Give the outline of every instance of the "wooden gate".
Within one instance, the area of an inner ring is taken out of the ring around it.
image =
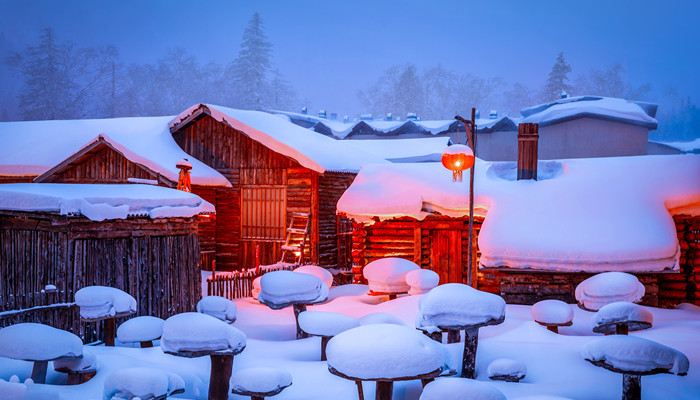
[[[465,280],[463,274],[462,251],[462,231],[457,230],[436,229],[432,231],[432,239],[431,254],[430,258],[431,262],[431,269],[440,275],[440,283],[463,283]]]

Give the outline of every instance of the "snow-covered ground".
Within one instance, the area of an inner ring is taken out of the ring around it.
[[[584,346],[592,340],[601,336],[592,332],[592,312],[584,311],[573,305],[573,326],[560,328],[558,336],[532,321],[530,306],[507,305],[505,323],[480,329],[476,366],[477,380],[487,382],[505,394],[508,399],[534,395],[556,395],[578,400],[588,399],[603,400],[621,398],[622,376],[591,364],[583,359],[581,352]],[[292,307],[275,311],[249,298],[236,300],[238,318],[233,325],[247,335],[246,349],[235,357],[233,371],[254,367],[272,367],[289,371],[294,383],[274,398],[308,400],[318,399],[351,400],[358,399],[355,384],[329,373],[326,362],[320,361],[320,337],[295,340],[295,322]],[[65,387],[66,375],[55,372],[50,364],[46,385],[40,385],[32,391],[54,390],[65,400],[102,399],[105,380],[114,372],[130,367],[151,367],[180,375],[185,383],[185,392],[171,398],[206,399],[210,367],[209,357],[183,358],[164,354],[156,341],[156,348],[139,349],[137,344],[112,348],[100,346],[90,348],[97,358],[97,375],[85,384]],[[644,399],[700,399],[700,345],[700,307],[686,305],[681,309],[659,309],[645,307],[653,314],[654,326],[650,329],[631,333],[631,335],[651,340],[683,352],[691,361],[688,376],[662,374],[642,377],[642,395]],[[358,318],[374,313],[389,313],[410,327],[414,326],[421,296],[403,296],[391,301],[381,296],[366,296],[367,285],[347,285],[332,288],[327,302],[309,307],[310,310],[336,312]],[[515,383],[489,380],[487,370],[490,363],[503,357],[525,363],[527,374],[522,381]],[[0,357],[0,378],[6,380],[16,373],[22,382],[31,375],[32,363]],[[422,389],[419,381],[395,382],[394,399],[418,399]],[[453,369],[458,369],[463,345],[458,343],[445,345],[451,357],[450,363]],[[365,382],[365,399],[373,399],[374,383]],[[242,396],[231,395],[229,399],[248,399]],[[387,371],[393,366],[387,363]],[[44,395],[35,398],[51,398]]]

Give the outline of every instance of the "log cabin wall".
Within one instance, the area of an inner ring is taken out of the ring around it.
[[[90,152],[79,158],[62,170],[57,172],[55,177],[50,182],[73,183],[129,183],[128,178],[133,178],[155,180],[159,180],[159,176],[132,162],[116,151],[107,146],[99,146],[94,152]]]
[[[33,180],[37,175],[27,176],[1,175],[0,175],[0,184],[13,183],[31,183]]]
[[[290,223],[292,212],[310,213],[312,223],[305,253],[307,262],[318,262],[318,173],[303,167],[293,160],[274,151],[225,124],[217,121],[208,115],[203,114],[173,133],[174,139],[184,151],[220,172],[231,182],[232,188],[218,190],[216,201],[217,212],[216,233],[216,270],[229,271],[254,267],[256,249],[258,245],[261,264],[273,264],[281,259],[281,245],[284,241],[284,236],[280,237],[278,229],[268,230],[247,226],[246,232],[242,232],[242,223],[250,224],[250,205],[249,201],[258,197],[243,198],[242,194],[257,196],[259,192],[273,197],[261,199],[260,204],[264,202],[280,204],[279,193],[281,189],[284,194],[284,228]],[[277,221],[274,213],[256,211],[260,218],[270,218],[262,223],[271,223]],[[274,207],[268,204],[260,207]]]
[[[201,276],[199,268],[200,249],[195,218],[146,219],[142,218],[98,222],[46,213],[33,213],[0,211],[0,311],[23,310],[41,305],[40,294],[47,284],[57,286],[54,303],[73,303],[75,291],[85,286],[100,285],[115,287],[130,293],[138,301],[138,315],[149,315],[165,318],[178,313],[192,311],[201,297]],[[78,326],[69,317],[43,322],[64,329]],[[25,322],[13,318],[12,323]],[[0,317],[0,327],[4,323]]]
[[[336,215],[337,203],[339,199],[355,178],[356,174],[352,173],[327,172],[319,177],[318,203],[319,261],[319,265],[327,267],[339,267],[338,242],[338,227]]]

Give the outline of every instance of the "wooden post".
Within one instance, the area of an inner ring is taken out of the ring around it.
[[[546,328],[550,331],[558,334],[558,326],[554,325],[547,325]]]
[[[322,336],[321,339],[321,361],[325,361],[327,360],[326,353],[326,348],[328,343],[331,338],[330,336]]]
[[[362,381],[356,380],[358,381],[355,381],[358,391],[358,394],[359,400],[364,400],[364,394],[363,390]]]
[[[151,341],[144,341],[140,342],[140,347],[143,348],[152,348],[153,346],[153,342]]]
[[[620,323],[616,324],[616,334],[621,335],[628,335],[629,329],[628,324],[626,323]]]
[[[210,379],[208,396],[208,400],[227,400],[229,396],[229,381],[231,376],[234,356],[229,354],[227,355],[220,355],[210,354],[211,364]]]
[[[43,384],[47,381],[46,380],[48,361],[34,361],[33,367],[31,375],[31,379],[36,383]]]
[[[623,393],[622,400],[641,400],[641,376],[637,375],[623,374]]]
[[[447,339],[447,343],[449,344],[454,343],[458,343],[460,340],[460,330],[450,329],[446,332],[448,332]]]
[[[393,381],[377,381],[376,384],[375,400],[392,400],[393,394]]]
[[[114,347],[115,345],[116,329],[116,318],[112,317],[104,320],[104,340],[105,346],[109,346]]]
[[[465,337],[461,375],[462,378],[476,379],[475,366],[476,353],[478,342],[478,328],[465,329]]]
[[[293,307],[296,324],[296,339],[306,338],[310,336],[309,335],[301,329],[298,319],[300,313],[306,311],[306,304],[294,304]]]
[[[518,143],[517,176],[517,180],[530,179],[537,180],[538,138],[539,140],[538,129],[538,124],[526,123],[519,124]]]

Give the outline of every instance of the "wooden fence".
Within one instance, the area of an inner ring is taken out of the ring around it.
[[[259,267],[259,269],[253,268],[247,270],[228,272],[218,272],[207,277],[207,287],[208,295],[215,295],[231,299],[247,297],[251,297],[253,288],[252,281],[261,276],[267,272],[282,270],[292,270],[298,266],[296,264],[280,263],[271,265]]]

